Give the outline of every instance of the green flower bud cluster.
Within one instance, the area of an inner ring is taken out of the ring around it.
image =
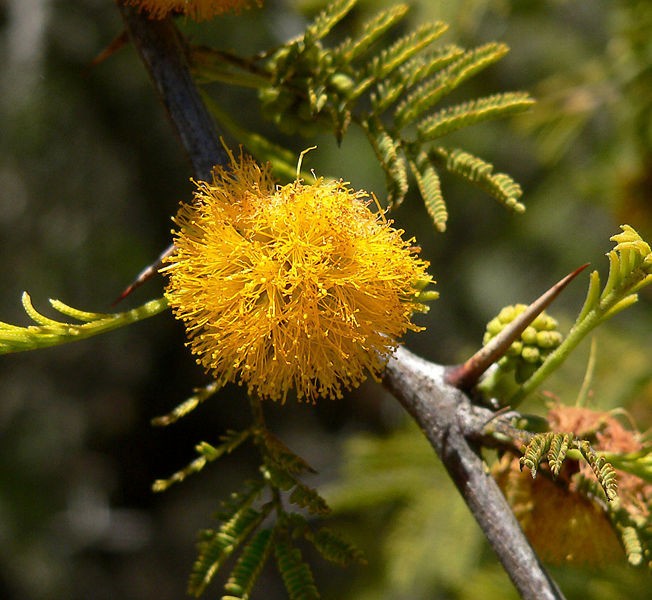
[[[543,312],[523,331],[519,339],[515,340],[506,353],[498,362],[499,367],[505,371],[514,371],[515,379],[518,384],[527,380],[543,362],[548,355],[561,344],[564,336],[557,330],[558,324],[554,318]],[[487,324],[486,331],[483,338],[483,345],[485,345],[528,307],[523,304],[516,304],[502,309],[498,315]]]
[[[344,129],[350,118],[346,105],[347,94],[355,87],[353,79],[333,64],[332,53],[327,52],[317,44],[307,46],[298,42],[282,48],[270,59],[267,67],[273,78],[271,85],[260,90],[259,95],[261,101],[263,114],[275,123],[284,133],[291,134],[298,132],[305,136],[310,137],[321,131],[330,131],[334,120],[338,125],[338,131]]]

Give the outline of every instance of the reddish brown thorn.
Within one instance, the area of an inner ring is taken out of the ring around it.
[[[85,70],[85,74],[88,75],[92,69],[102,63],[119,50],[126,45],[129,40],[129,38],[126,30],[124,30],[115,38],[93,59]]]
[[[588,262],[566,276],[554,285],[528,306],[526,310],[505,327],[500,333],[493,338],[464,363],[447,369],[446,382],[453,387],[464,390],[470,390],[478,381],[481,376],[488,368],[505,354],[511,345],[521,334],[552,302],[571,281],[588,266]]]
[[[112,302],[111,306],[114,306],[120,302],[129,295],[136,289],[157,274],[166,258],[172,255],[175,249],[174,245],[171,245],[160,255],[156,262],[149,265],[141,271],[132,283]]]

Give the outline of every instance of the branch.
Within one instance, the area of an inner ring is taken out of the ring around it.
[[[221,144],[212,118],[201,99],[190,73],[186,58],[186,48],[182,38],[171,19],[156,20],[148,19],[135,8],[124,5],[120,0],[116,0],[128,34],[147,69],[175,130],[192,165],[194,176],[200,180],[209,181],[214,165],[228,165],[228,158]],[[164,260],[173,253],[175,246],[171,245],[164,250],[156,261],[144,268],[114,302],[116,304],[157,273]]]
[[[479,434],[485,423],[494,415],[488,410],[473,406],[467,396],[444,381],[444,367],[424,361],[400,347],[386,368],[385,384],[415,419],[436,451],[521,595],[527,600],[563,599],[562,594],[543,569],[517,523],[511,510],[495,482],[486,473],[482,461],[468,440],[473,434]],[[126,27],[150,74],[193,165],[196,177],[207,179],[214,164],[226,164],[226,158],[210,117],[199,97],[187,67],[184,47],[179,34],[170,20],[150,21],[133,9],[124,6],[118,1]],[[142,273],[157,271],[150,267]]]
[[[444,465],[518,591],[525,600],[550,600],[563,598],[562,593],[545,571],[517,522],[510,507],[493,478],[487,474],[482,460],[468,439],[480,435],[484,426],[495,415],[490,410],[472,405],[465,393],[445,382],[445,367],[421,359],[400,346],[386,367],[384,383],[419,425]]]
[[[229,161],[220,142],[212,119],[202,101],[191,77],[186,58],[186,49],[183,39],[170,18],[159,20],[149,19],[133,7],[126,6],[117,0],[128,33],[150,75],[183,146],[192,164],[195,178],[209,181],[213,167],[217,164],[226,165]]]

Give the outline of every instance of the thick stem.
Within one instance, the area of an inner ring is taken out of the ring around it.
[[[228,157],[220,141],[212,118],[205,106],[192,79],[186,58],[186,48],[183,40],[171,19],[151,20],[134,8],[123,4],[121,0],[117,0],[127,32],[148,71],[156,89],[192,166],[194,176],[199,180],[210,181],[214,165],[228,165]],[[116,304],[157,273],[166,258],[174,252],[174,246],[170,245],[161,254],[157,261],[144,268],[114,302]]]
[[[212,119],[202,101],[191,77],[186,58],[186,48],[183,40],[171,19],[151,20],[134,8],[125,5],[118,0],[117,4],[121,12],[128,33],[150,75],[182,144],[192,164],[194,176],[203,180],[210,180],[213,166],[217,164],[227,165],[228,158],[220,142]]]
[[[383,382],[416,421],[435,450],[520,594],[527,600],[552,600],[564,598],[562,593],[544,569],[517,522],[511,509],[493,478],[487,474],[482,460],[470,441],[474,435],[480,435],[484,425],[493,415],[492,411],[474,406],[463,392],[445,382],[445,367],[424,361],[401,346],[388,363]]]

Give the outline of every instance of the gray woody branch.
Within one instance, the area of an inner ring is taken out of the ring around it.
[[[472,440],[479,438],[486,423],[496,415],[490,411],[472,404],[468,396],[445,381],[445,367],[421,359],[403,348],[399,348],[387,366],[384,383],[419,425],[440,458],[520,594],[527,600],[550,600],[564,597],[542,567],[496,483],[486,472],[478,449]],[[201,100],[189,73],[184,42],[171,20],[152,21],[117,0],[128,33],[148,71],[193,167],[195,176],[201,179],[209,178],[213,164],[227,164],[211,118]],[[149,267],[144,272],[156,273],[156,268]]]

